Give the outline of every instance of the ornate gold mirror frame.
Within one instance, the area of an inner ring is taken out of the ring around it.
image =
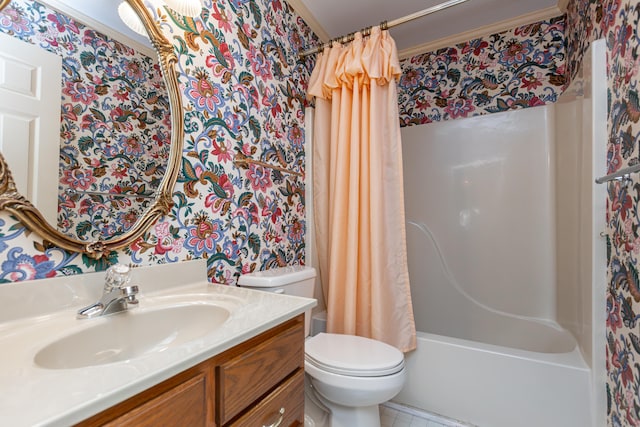
[[[150,206],[129,231],[110,239],[89,242],[76,239],[62,233],[46,221],[38,209],[28,200],[18,192],[8,165],[0,152],[0,208],[15,216],[25,227],[41,236],[46,242],[69,251],[83,253],[92,258],[100,258],[106,253],[129,245],[137,239],[159,218],[169,212],[173,204],[172,199],[173,191],[181,165],[183,138],[183,110],[175,67],[177,57],[171,45],[158,28],[142,0],[125,0],[130,4],[142,21],[157,52],[169,98],[171,123],[171,143],[168,163],[165,175]],[[0,0],[0,10],[9,4],[11,0]]]

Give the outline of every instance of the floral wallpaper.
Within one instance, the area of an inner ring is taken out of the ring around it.
[[[527,25],[432,52],[422,54],[400,61],[403,72],[398,84],[401,126],[410,126],[535,106],[555,102],[565,86],[565,54],[564,41],[565,17],[556,18]]]
[[[640,263],[640,182],[637,174],[633,174],[631,182],[616,182],[608,186],[607,214],[608,232],[607,341],[607,381],[608,413],[607,418],[609,426],[640,426],[640,279],[639,275]],[[608,62],[608,151],[607,158],[608,174],[638,162],[638,137],[640,133],[640,111],[638,88],[640,81],[639,56],[640,41],[638,30],[640,23],[640,2],[632,0],[571,0],[568,7],[567,20],[567,37],[568,71],[572,77],[577,69],[590,42],[600,38],[606,38]]]
[[[233,284],[240,273],[272,266],[304,262],[304,192],[301,178],[257,165],[238,169],[232,160],[243,155],[304,173],[303,95],[311,65],[297,62],[294,53],[313,43],[313,34],[283,0],[205,0],[202,15],[194,20],[178,16],[166,9],[154,10],[155,16],[179,57],[179,77],[185,108],[185,146],[180,179],[175,191],[173,210],[132,246],[97,260],[42,245],[42,240],[5,213],[0,212],[0,282],[28,280],[104,269],[109,263],[120,262],[135,265],[172,262],[199,257],[207,257],[210,281]],[[566,17],[536,23],[404,60],[399,89],[401,126],[478,115],[554,102],[568,79],[574,75],[590,41],[605,37],[608,50],[608,168],[610,172],[638,162],[638,138],[640,134],[640,108],[638,95],[640,2],[633,0],[570,0]],[[639,275],[640,231],[640,181],[635,174],[631,184],[610,184],[607,216],[609,227],[607,314],[608,426],[640,426],[640,279]],[[67,111],[87,118],[86,127],[69,125],[69,132],[101,132],[95,122],[110,123],[117,118],[88,115],[86,105],[78,101]],[[105,42],[99,35],[86,32],[81,26],[59,17],[52,31],[80,34],[93,41],[96,53]],[[16,36],[23,30],[16,12],[0,14],[0,29],[12,29]],[[122,151],[126,144],[105,134],[91,140],[94,145],[104,144]],[[21,1],[22,13],[45,13],[41,7]],[[45,45],[65,44],[66,38],[44,37]],[[75,60],[68,70],[79,70],[84,64]],[[66,160],[80,169],[88,164]],[[35,33],[23,37],[40,43]],[[68,179],[84,179],[82,173]],[[78,99],[83,90],[76,88]]]
[[[304,174],[304,92],[312,64],[298,62],[297,53],[315,42],[315,36],[285,1],[278,0],[205,0],[201,16],[194,19],[180,16],[165,8],[151,10],[178,57],[178,76],[184,104],[185,131],[181,173],[175,189],[173,209],[134,244],[97,261],[53,247],[44,247],[41,238],[26,230],[10,216],[0,212],[0,281],[20,281],[103,269],[111,263],[118,262],[135,265],[173,262],[202,257],[208,260],[208,275],[212,282],[234,284],[240,274],[258,269],[304,262],[305,206],[303,177],[282,172],[256,164],[238,168],[233,161],[235,157],[247,157]],[[122,153],[123,147],[112,144]]]
[[[152,194],[162,179],[169,152],[170,130],[168,100],[158,62],[37,2],[22,0],[13,0],[0,14],[0,30],[26,42],[37,45],[62,57],[60,155],[58,227],[64,233],[89,241],[108,237],[127,230],[132,227],[140,213],[146,209],[151,199],[83,194],[68,195],[66,189],[123,194]]]

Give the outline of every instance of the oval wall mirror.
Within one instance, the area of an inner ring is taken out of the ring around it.
[[[108,252],[128,245],[141,236],[159,217],[168,213],[172,205],[172,193],[180,168],[183,133],[182,108],[175,68],[177,58],[171,45],[158,28],[141,0],[124,0],[140,19],[158,58],[149,57],[154,51],[141,52],[100,32],[84,25],[42,3],[24,0],[0,0],[0,73],[7,77],[0,87],[0,114],[0,208],[9,212],[49,244],[97,258]],[[109,7],[117,8],[120,3],[108,1]]]

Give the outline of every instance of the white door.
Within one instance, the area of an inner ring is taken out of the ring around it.
[[[29,199],[43,214],[50,224],[56,225],[57,207],[60,131],[61,75],[61,58],[57,55],[0,32],[0,150],[8,163],[20,193]]]

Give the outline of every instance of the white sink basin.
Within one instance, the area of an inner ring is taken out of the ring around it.
[[[63,337],[47,345],[35,354],[34,361],[39,367],[49,369],[72,369],[118,362],[136,358],[145,355],[164,351],[203,337],[221,327],[231,315],[226,308],[210,304],[185,304],[160,307],[147,310],[135,309],[102,318],[78,320],[78,322],[96,323],[88,327]]]

